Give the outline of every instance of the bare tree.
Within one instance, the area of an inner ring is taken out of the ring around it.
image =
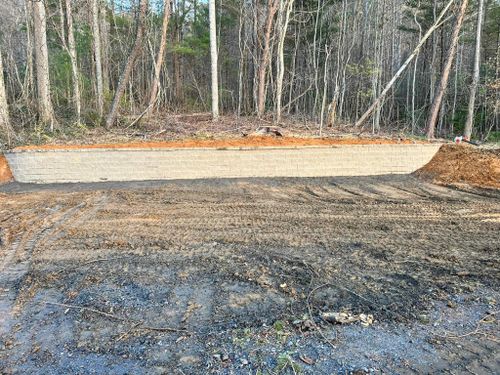
[[[75,42],[73,26],[72,4],[72,0],[66,0],[66,10],[68,31],[67,35],[68,41],[68,51],[70,58],[72,70],[73,92],[73,99],[76,111],[77,117],[77,122],[80,123],[81,119],[81,102],[80,95],[79,74],[77,60],[76,44]]]
[[[93,43],[95,66],[96,79],[97,95],[97,107],[99,115],[102,117],[104,112],[104,103],[103,80],[102,62],[101,39],[100,31],[99,12],[99,0],[92,0],[92,25]]]
[[[412,91],[411,113],[412,119],[412,135],[414,132],[416,127],[415,110],[416,85],[417,67],[418,67],[419,53],[416,54],[413,72]],[[414,20],[418,27],[419,31],[419,39],[421,39],[422,33],[422,27],[418,19],[417,15],[417,11],[415,11],[414,16]]]
[[[214,121],[217,121],[219,117],[219,104],[218,81],[218,63],[217,42],[216,15],[215,0],[209,0],[209,9],[210,31],[210,41],[211,63],[211,81],[212,103],[212,116]]]
[[[278,124],[281,120],[283,83],[285,66],[284,68],[284,44],[294,0],[282,0],[279,5],[278,18],[279,35],[277,57],[277,69],[276,92],[276,121]]]
[[[140,0],[136,36],[134,45],[119,79],[117,87],[111,107],[110,111],[106,119],[106,128],[110,128],[115,122],[119,105],[137,58],[139,56],[142,46],[142,42],[144,34],[145,24],[145,20],[148,8],[148,0]]]
[[[110,24],[107,19],[106,12],[107,14],[107,0],[103,1],[101,0],[99,8],[99,28],[100,40],[101,64],[102,74],[103,96],[110,90],[110,34]],[[115,19],[113,13],[112,15],[113,19]]]
[[[325,45],[325,57],[324,68],[323,81],[324,79],[323,86],[323,95],[322,99],[320,115],[320,119],[319,136],[322,136],[323,127],[325,110],[326,106],[327,92],[328,87],[327,84],[329,65],[329,60],[331,52],[331,46]]]
[[[467,119],[465,124],[464,135],[467,139],[471,139],[473,125],[475,104],[477,89],[479,81],[480,75],[481,44],[482,25],[483,21],[484,7],[484,0],[479,0],[479,6],[477,19],[476,38],[475,50],[474,63],[473,74],[468,106],[468,114]]]
[[[242,35],[244,31],[245,19],[245,10],[243,6],[240,10],[239,17],[238,42],[239,57],[238,68],[238,95],[237,114],[238,118],[241,115],[243,102],[243,94],[244,90],[243,85],[243,79],[245,67],[245,55],[246,49],[243,43],[243,37]]]
[[[267,7],[267,12],[264,30],[264,38],[261,56],[258,66],[258,82],[257,105],[257,113],[260,118],[265,113],[266,96],[266,91],[267,81],[266,77],[267,73],[267,69],[270,61],[270,56],[271,40],[275,15],[277,11],[280,0],[268,0]]]
[[[160,79],[161,69],[163,64],[166,47],[168,25],[171,11],[170,4],[170,0],[164,0],[164,11],[162,27],[161,35],[161,39],[158,53],[155,65],[154,76],[152,84],[148,110],[151,111],[153,110],[157,100],[158,92],[160,85]]]
[[[45,1],[41,0],[33,0],[33,7],[34,28],[35,44],[35,53],[36,73],[38,100],[38,108],[41,122],[48,124],[50,124],[50,130],[53,131],[55,123],[55,119],[54,112],[51,100],[51,96],[49,70],[48,53],[47,43],[46,20]]]
[[[345,42],[347,25],[346,24],[346,0],[342,0],[342,13],[340,21],[340,29],[341,31],[337,39],[336,67],[334,79],[334,91],[332,99],[328,107],[328,113],[327,126],[333,127],[335,125],[337,114],[337,107],[339,103],[340,90],[339,85],[339,79],[341,71],[341,65],[347,65],[347,63],[341,64],[341,57]],[[323,121],[323,115],[321,115],[321,121]],[[320,122],[320,128],[323,126]],[[345,74],[343,74],[343,78],[345,78]]]
[[[29,107],[31,100],[31,96],[35,90],[35,83],[33,61],[33,40],[32,42],[33,16],[32,4],[29,0],[25,2],[25,11],[26,33],[26,64],[25,75],[23,85],[23,96],[26,103]]]
[[[396,73],[393,77],[387,84],[378,97],[366,111],[358,120],[355,125],[360,126],[364,123],[375,109],[385,97],[391,88],[404,71],[414,58],[415,58],[426,41],[434,32],[438,28],[442,25],[444,16],[455,0],[450,0],[443,10],[440,15],[419,42],[412,53],[403,64]]]
[[[4,80],[4,71],[3,66],[2,53],[0,49],[0,139],[5,137],[9,144],[14,134],[10,121],[7,99]]]
[[[434,138],[437,119],[440,111],[442,100],[445,94],[451,69],[453,62],[461,29],[469,0],[463,0],[457,18],[453,31],[448,52],[442,74],[440,82],[433,100],[427,125],[427,136],[429,139]]]

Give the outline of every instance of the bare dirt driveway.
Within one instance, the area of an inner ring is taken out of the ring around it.
[[[7,185],[1,188],[0,204],[0,373],[192,374],[205,373],[240,374],[429,373],[441,372],[482,374],[499,372],[500,364],[498,323],[500,226],[500,191],[456,190],[424,183],[408,175],[355,178],[232,180],[50,186]],[[331,324],[337,318],[346,324]]]

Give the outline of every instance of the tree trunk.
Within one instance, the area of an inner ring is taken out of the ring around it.
[[[53,131],[55,123],[54,111],[52,106],[50,88],[49,67],[46,28],[46,18],[45,5],[44,1],[33,1],[33,8],[34,25],[35,45],[36,76],[37,80],[38,108],[40,117],[40,121],[46,124],[50,124],[50,130]]]
[[[151,90],[149,102],[149,112],[153,110],[156,104],[158,92],[160,84],[160,75],[165,53],[167,38],[168,25],[170,16],[170,0],[164,0],[164,12],[162,28],[160,45],[155,65],[154,77]]]
[[[80,123],[81,119],[81,101],[80,94],[79,75],[77,61],[76,45],[74,35],[73,25],[72,4],[71,5],[72,0],[66,0],[66,9],[68,33],[68,50],[70,58],[72,70],[73,92],[73,99],[77,116],[77,123]]]
[[[129,79],[137,58],[139,56],[142,46],[142,42],[144,34],[145,22],[146,15],[148,8],[148,0],[140,0],[140,7],[137,24],[137,29],[135,41],[133,48],[130,54],[124,69],[119,79],[117,87],[110,111],[106,120],[106,128],[110,128],[115,122],[120,102]]]
[[[33,44],[32,40],[33,30],[32,26],[33,22],[33,16],[32,3],[26,0],[25,5],[26,33],[26,65],[24,81],[23,86],[23,96],[28,107],[30,107],[31,103],[31,97],[34,96],[34,86],[35,78],[34,80],[33,53]]]
[[[179,107],[184,104],[184,100],[183,81],[182,79],[183,75],[183,60],[182,56],[179,51],[173,50],[173,64],[174,92],[174,96],[177,107]],[[181,45],[183,38],[183,22],[185,15],[185,11],[184,6],[185,0],[182,0],[180,4],[178,0],[175,8],[175,15],[174,19],[175,23],[174,32],[174,39],[177,46]]]
[[[346,31],[346,0],[342,0],[342,14],[339,28],[341,31],[337,39],[337,45],[336,68],[334,82],[334,93],[331,101],[328,107],[329,111],[328,115],[327,124],[328,127],[333,127],[336,121],[337,113],[337,108],[339,96],[339,79],[341,67],[341,54],[344,47]]]
[[[323,87],[323,94],[320,115],[320,119],[319,136],[321,137],[322,135],[324,119],[326,104],[327,91],[328,85],[327,86],[328,81],[328,77],[329,61],[331,50],[331,46],[325,45],[325,60],[324,64]]]
[[[460,9],[453,32],[446,60],[439,85],[431,107],[430,114],[427,124],[427,137],[430,139],[434,138],[436,124],[440,111],[442,100],[445,94],[451,69],[453,62],[461,28],[462,26],[469,0],[463,0]]]
[[[414,134],[416,127],[415,109],[416,87],[416,79],[419,56],[419,53],[416,54],[413,72],[412,91],[412,102],[411,106],[412,110],[411,109],[412,123],[411,129],[412,134]],[[421,39],[422,35],[422,27],[419,21],[418,20],[417,13],[415,10],[414,16],[414,20],[418,27],[419,31],[419,39]]]
[[[104,104],[103,81],[102,65],[101,48],[101,42],[100,29],[98,0],[92,0],[92,25],[93,43],[96,75],[97,97],[97,109],[100,116],[102,117],[104,112]]]
[[[243,100],[243,78],[244,68],[245,48],[242,43],[242,33],[244,29],[245,21],[245,11],[243,6],[240,11],[239,18],[238,43],[239,54],[238,73],[238,96],[237,113],[238,118],[241,116]]]
[[[218,65],[217,40],[216,19],[216,15],[215,0],[209,0],[209,9],[210,31],[210,42],[211,64],[211,81],[212,103],[212,116],[214,121],[217,121],[219,117],[219,104],[218,81]]]
[[[268,0],[267,14],[264,32],[264,43],[258,69],[258,82],[257,105],[257,112],[259,118],[265,113],[266,95],[266,75],[270,57],[270,49],[271,37],[273,26],[273,20],[280,0]]]
[[[436,71],[438,70],[436,66],[436,59],[438,43],[438,40],[435,34],[433,34],[432,43],[432,48],[431,59],[429,67],[430,73],[430,79],[429,100],[432,102],[435,96],[436,80]],[[437,7],[438,0],[433,0],[433,16],[434,22],[436,21]]]
[[[277,56],[277,64],[276,109],[276,122],[280,123],[281,119],[282,105],[282,97],[284,73],[285,68],[284,65],[284,43],[294,0],[280,0],[279,15],[279,20],[278,24],[279,30],[279,36]]]
[[[14,132],[10,123],[10,120],[6,93],[4,81],[3,68],[2,53],[0,49],[0,139],[6,139],[9,145],[14,134]]]
[[[110,24],[107,19],[107,12],[106,1],[100,3],[99,12],[99,31],[101,47],[100,49],[101,55],[102,82],[103,88],[103,96],[110,91],[110,66],[109,62],[110,58]]]
[[[312,112],[314,117],[316,117],[317,101],[318,101],[319,93],[318,77],[319,71],[319,62],[320,48],[317,48],[318,44],[321,45],[321,32],[319,31],[321,28],[320,22],[320,17],[321,11],[323,7],[323,0],[317,0],[317,6],[314,27],[312,59],[313,60],[312,64],[314,75],[314,79],[313,83],[315,88],[314,100]],[[318,31],[320,35],[319,38],[319,43],[317,42],[318,36]]]
[[[465,126],[464,135],[466,139],[470,139],[472,134],[473,123],[474,117],[474,111],[476,95],[480,76],[480,69],[481,47],[481,38],[483,18],[484,8],[484,0],[479,0],[479,5],[477,22],[476,39],[475,52],[473,74],[471,89],[469,98],[468,109],[468,114]]]

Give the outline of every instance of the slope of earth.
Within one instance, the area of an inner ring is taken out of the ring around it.
[[[497,191],[460,191],[421,182],[410,176],[383,176],[360,178],[229,180],[42,186],[5,185],[0,192],[0,373],[194,374],[199,373],[235,374],[262,373],[286,374],[379,373],[421,373],[454,372],[493,373],[499,368],[498,335],[500,195]],[[324,314],[342,312],[364,320],[333,326]]]
[[[500,149],[482,149],[464,145],[444,145],[429,163],[415,173],[417,176],[435,183],[445,185],[454,185],[467,184],[473,186],[485,188],[500,188]]]
[[[0,153],[0,184],[2,184],[8,182],[12,180],[12,174],[10,168],[4,155]]]

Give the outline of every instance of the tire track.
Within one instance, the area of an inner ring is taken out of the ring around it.
[[[13,308],[19,292],[19,287],[28,273],[32,262],[32,255],[38,245],[47,245],[47,240],[61,229],[59,228],[69,221],[83,217],[84,213],[77,214],[85,207],[89,207],[88,200],[71,207],[63,210],[57,205],[54,212],[44,218],[41,224],[32,226],[18,241],[14,241],[8,249],[0,267],[0,335],[9,332],[15,321],[13,314]],[[98,209],[99,205],[95,208]]]

